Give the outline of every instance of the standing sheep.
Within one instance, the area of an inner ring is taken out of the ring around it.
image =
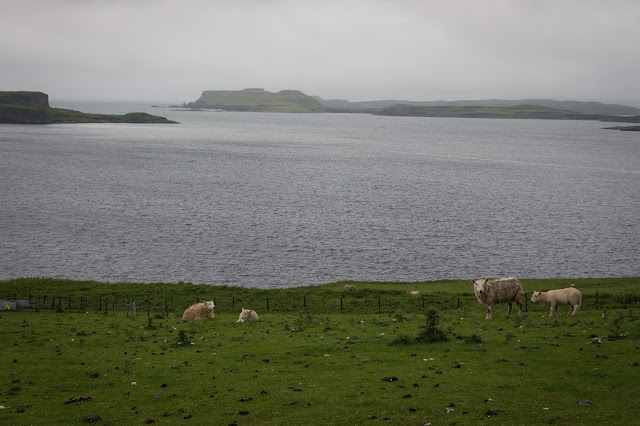
[[[410,293],[411,297],[415,298],[419,298],[420,296],[420,292],[416,290],[415,291],[411,291]]]
[[[546,292],[535,291],[530,299],[534,303],[538,302],[550,306],[550,312],[549,317],[553,317],[554,309],[560,315],[559,307],[562,306],[570,305],[569,315],[574,316],[581,306],[581,292],[574,287],[554,290],[550,290]]]
[[[357,290],[356,285],[348,285],[348,284],[344,286],[344,287],[347,292],[356,292]]]
[[[249,310],[242,308],[242,312],[240,313],[239,318],[236,322],[239,323],[243,323],[247,321],[258,321],[258,314],[253,310]]]
[[[494,305],[501,303],[508,303],[508,307],[507,318],[510,315],[513,301],[518,305],[518,316],[521,312],[523,293],[523,287],[520,281],[513,277],[508,277],[495,280],[485,279],[473,280],[475,294],[478,301],[487,306],[487,311],[486,319],[493,319],[492,309]]]
[[[214,313],[215,305],[213,301],[203,301],[205,302],[195,304],[189,307],[184,311],[183,316],[184,321],[204,319],[205,318],[214,318]]]

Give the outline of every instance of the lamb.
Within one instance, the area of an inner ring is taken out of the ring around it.
[[[356,285],[348,285],[348,284],[344,286],[345,290],[349,292],[356,292],[357,290]]]
[[[184,311],[183,316],[184,321],[204,319],[205,318],[214,318],[214,313],[215,305],[213,301],[203,301],[205,302],[195,304],[189,307]]]
[[[243,323],[247,321],[258,321],[258,314],[253,310],[249,310],[242,308],[242,312],[240,313],[239,318],[236,322],[239,323]]]
[[[508,307],[507,318],[510,314],[512,309],[512,303],[515,302],[518,306],[518,316],[521,312],[523,293],[524,295],[523,287],[520,281],[513,277],[508,277],[495,280],[485,279],[472,280],[474,285],[474,289],[477,300],[481,303],[486,305],[488,310],[486,319],[493,319],[492,309],[495,304],[504,303],[508,303]]]
[[[411,291],[410,293],[411,297],[415,298],[419,298],[420,296],[420,292],[416,290],[417,291]]]
[[[553,317],[554,309],[560,315],[559,307],[562,306],[570,305],[569,315],[573,316],[577,313],[581,305],[581,293],[578,289],[571,287],[567,288],[551,290],[546,292],[536,291],[532,294],[531,301],[534,303],[540,302],[541,303],[550,306],[550,312],[549,317]]]

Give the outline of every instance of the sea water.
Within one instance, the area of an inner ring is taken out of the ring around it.
[[[271,288],[321,284],[342,280],[404,281],[511,276],[524,278],[640,276],[640,133],[603,130],[609,123],[578,121],[386,117],[363,114],[314,114],[250,113],[177,110],[166,105],[51,102],[55,106],[90,112],[119,113],[142,111],[176,120],[181,124],[94,124],[0,125],[0,279],[40,276],[113,282],[186,282]]]

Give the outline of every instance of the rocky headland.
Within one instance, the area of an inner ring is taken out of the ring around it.
[[[122,115],[102,114],[87,113],[66,109],[50,107],[47,94],[41,92],[23,91],[0,91],[0,123],[27,124],[79,123],[177,123],[164,117],[156,116],[141,112],[134,112]]]

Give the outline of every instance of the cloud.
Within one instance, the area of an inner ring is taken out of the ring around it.
[[[326,98],[338,97],[354,100],[393,98],[421,100],[442,99],[546,97],[560,99],[619,101],[638,104],[640,58],[632,52],[639,35],[640,2],[622,0],[614,2],[557,0],[552,2],[497,0],[470,1],[466,0],[398,1],[372,0],[338,1],[214,1],[196,0],[174,1],[0,1],[3,12],[0,17],[0,66],[3,71],[4,90],[30,89],[47,91],[52,97],[194,100],[202,90],[263,87],[268,90],[297,89]]]

